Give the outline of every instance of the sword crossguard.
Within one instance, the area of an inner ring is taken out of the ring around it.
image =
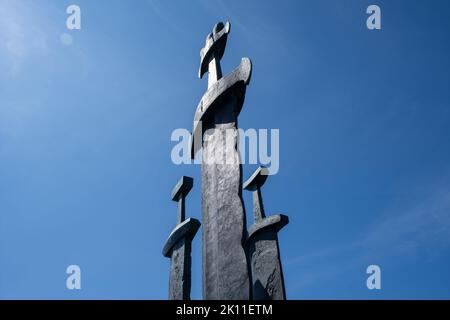
[[[246,190],[251,191],[255,191],[263,186],[268,176],[269,172],[267,168],[263,167],[259,167],[245,183],[244,182],[243,188]]]
[[[193,178],[185,176],[182,176],[173,189],[171,194],[172,200],[177,202],[182,198],[186,197],[188,193],[189,193],[193,186]]]

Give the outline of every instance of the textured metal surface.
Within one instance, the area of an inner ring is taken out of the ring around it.
[[[203,96],[196,109],[194,119],[191,143],[191,158],[194,159],[196,152],[202,147],[203,135],[204,131],[214,125],[215,121],[215,116],[216,110],[220,108],[230,96],[234,96],[237,99],[233,106],[233,112],[236,118],[238,116],[242,108],[244,102],[246,87],[249,83],[251,78],[252,68],[251,60],[248,58],[242,58],[239,66],[228,75],[223,78],[220,78],[210,86]]]
[[[234,130],[233,152],[234,164],[206,164],[206,160],[202,165],[202,197],[203,227],[204,299],[249,299],[250,293],[247,259],[243,246],[246,227],[244,210],[241,195],[241,167],[238,153],[236,149],[237,137],[235,122],[230,122],[227,108],[231,108],[235,100],[231,99],[217,114],[216,118],[218,123],[222,120],[227,120],[221,124],[217,124],[212,134],[205,136],[203,151],[203,159],[209,159],[224,154],[223,150],[226,143],[227,130]]]
[[[280,256],[279,253],[277,232],[265,228],[263,231],[258,233],[253,236],[250,242],[249,251],[251,263],[253,286],[253,300],[285,300],[286,298],[284,282]]]
[[[196,234],[200,226],[200,222],[192,218],[185,220],[185,198],[191,189],[193,184],[193,178],[183,176],[178,182],[172,191],[172,200],[178,202],[178,210],[177,225],[168,238],[163,248],[163,255],[171,259],[169,282],[169,300],[189,300],[191,287],[191,247],[192,241]]]
[[[195,236],[201,224],[198,220],[193,218],[189,218],[176,226],[176,227],[171,233],[166,241],[162,252],[165,257],[170,257],[171,251],[175,245],[183,239],[190,239],[192,240]]]
[[[197,130],[196,126],[199,121],[203,121],[203,125],[209,129],[202,138],[202,186],[203,260],[203,298],[209,300],[215,299],[248,300],[251,296],[250,291],[249,268],[247,261],[247,256],[244,248],[246,236],[246,221],[242,198],[242,182],[240,158],[238,152],[237,117],[244,101],[245,89],[251,74],[251,64],[249,59],[243,59],[239,68],[226,77],[221,78],[220,63],[221,52],[214,52],[212,48],[219,47],[209,43],[201,52],[208,50],[210,58],[208,64],[209,68],[208,89],[197,108],[194,120],[194,134]],[[215,33],[219,30],[215,27],[211,39],[215,39]]]
[[[252,237],[259,232],[263,232],[267,230],[264,229],[269,229],[270,232],[278,232],[285,226],[289,223],[289,219],[288,216],[281,214],[277,214],[279,215],[271,215],[267,217],[260,219],[251,226],[248,231],[248,240],[251,240]]]
[[[266,218],[261,192],[261,187],[266,182],[267,176],[267,171],[260,167],[245,183],[245,189],[253,191],[253,204],[254,224],[249,228],[247,241],[248,247],[248,253],[251,261],[252,283],[252,292],[254,300],[282,300],[286,299],[285,287],[281,262],[278,240],[278,233],[289,221],[288,217],[284,215],[272,215]]]
[[[181,238],[175,245],[172,249],[171,254],[171,260],[169,282],[169,300],[190,300],[191,280],[191,241],[185,238]]]

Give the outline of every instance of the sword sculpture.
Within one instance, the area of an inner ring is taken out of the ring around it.
[[[258,300],[286,300],[285,288],[279,249],[278,238],[278,233],[289,221],[288,217],[284,215],[274,215],[267,217],[265,215],[261,192],[261,188],[267,179],[268,173],[268,169],[260,167],[244,184],[244,189],[253,191],[254,223],[249,230],[247,243],[251,262],[253,289],[253,299]]]
[[[171,263],[169,283],[169,300],[190,300],[191,280],[191,245],[194,237],[200,226],[200,222],[193,218],[185,219],[185,198],[193,186],[193,179],[189,177],[183,176],[174,188],[172,192],[172,200],[178,202],[178,210],[177,225],[168,238],[163,249],[163,255],[171,259]]]
[[[251,299],[249,275],[249,269],[246,253],[244,248],[246,236],[246,220],[242,197],[242,170],[239,153],[237,149],[237,119],[244,101],[246,87],[249,83],[251,75],[251,63],[249,58],[243,58],[239,66],[227,76],[223,77],[220,65],[220,61],[223,56],[230,28],[230,22],[224,24],[220,22],[215,25],[212,32],[207,37],[205,45],[200,54],[199,78],[208,72],[208,88],[197,107],[195,114],[191,145],[191,158],[194,159],[198,150],[202,149],[202,212],[203,234],[203,298],[208,300],[225,299],[246,300]]]

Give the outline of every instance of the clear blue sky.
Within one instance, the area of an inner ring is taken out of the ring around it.
[[[263,190],[267,213],[285,213],[292,222],[279,234],[288,299],[333,298],[450,298],[450,65],[449,60],[450,3],[446,0],[424,1],[338,1],[332,0],[288,1],[150,1],[88,0],[62,1],[0,0],[0,298],[127,299],[163,299],[167,298],[169,261],[160,254],[163,244],[176,222],[176,204],[170,200],[170,191],[181,175],[194,176],[194,187],[187,201],[187,215],[201,219],[199,166],[175,166],[170,160],[171,132],[177,128],[191,129],[195,107],[208,85],[197,77],[200,50],[215,21],[230,20],[232,28],[222,66],[226,75],[245,55],[253,60],[254,71],[240,119],[240,128],[280,128],[280,172],[269,178]],[[201,240],[200,232],[193,244],[193,298],[201,298]],[[68,291],[65,286],[67,265],[78,264],[82,271],[82,291]],[[382,31],[369,31],[366,27],[366,7],[377,3],[382,9]],[[382,269],[382,291],[369,291],[366,287],[366,267],[374,263]],[[82,11],[82,30],[66,30],[67,5],[78,4]],[[244,166],[244,178],[250,175],[256,166]],[[252,212],[248,194],[244,195],[247,211]]]

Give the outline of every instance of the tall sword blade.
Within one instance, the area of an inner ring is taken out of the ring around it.
[[[248,300],[251,296],[250,292],[249,269],[244,244],[246,236],[246,221],[242,198],[242,186],[240,157],[237,148],[237,115],[243,102],[242,96],[245,92],[245,79],[222,77],[220,62],[225,46],[229,25],[218,23],[208,37],[205,47],[201,52],[200,77],[206,72],[206,58],[208,65],[208,90],[204,97],[215,97],[215,101],[208,101],[211,108],[209,115],[205,120],[204,127],[210,129],[203,136],[202,157],[202,201],[203,233],[203,298],[209,300]],[[226,81],[235,81],[236,85],[227,85]],[[199,112],[205,111],[200,108]]]

